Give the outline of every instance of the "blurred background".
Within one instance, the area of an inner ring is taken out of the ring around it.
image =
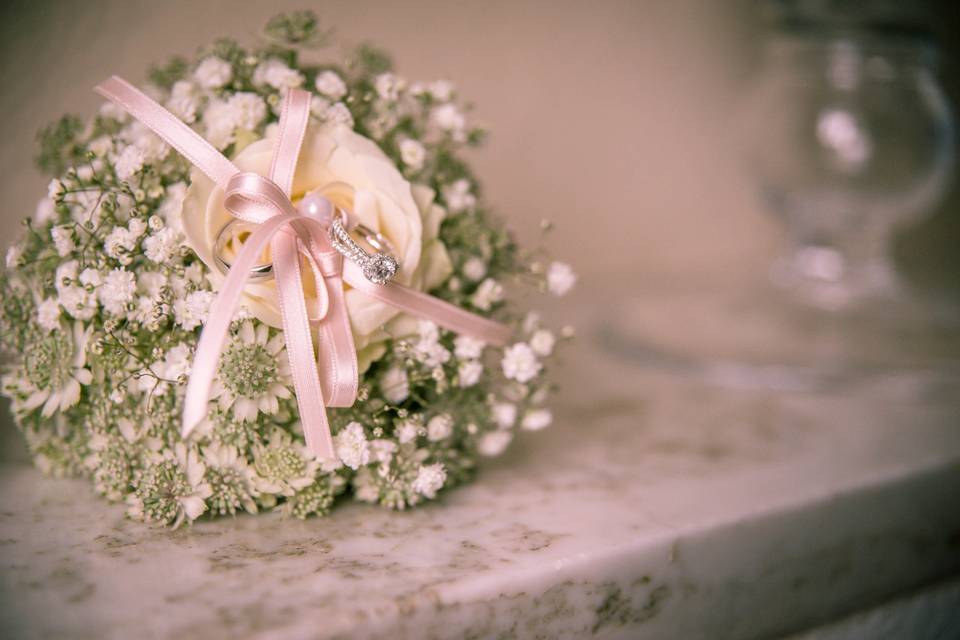
[[[143,83],[147,66],[223,35],[252,40],[269,17],[281,11],[313,8],[344,46],[370,40],[393,52],[398,71],[410,79],[452,79],[492,133],[487,146],[473,155],[488,200],[526,241],[536,238],[542,218],[557,223],[550,249],[573,264],[581,276],[577,294],[563,303],[574,308],[592,300],[625,299],[635,307],[603,306],[604,313],[626,318],[616,330],[623,345],[649,341],[636,327],[656,328],[694,314],[687,307],[650,304],[675,292],[735,292],[756,289],[765,301],[772,267],[782,268],[803,242],[824,240],[808,235],[806,209],[827,214],[826,243],[866,237],[866,221],[880,219],[873,209],[834,216],[827,200],[802,189],[840,184],[841,201],[892,202],[900,185],[940,172],[932,191],[889,215],[890,254],[908,289],[932,290],[939,301],[960,293],[960,193],[951,163],[951,106],[960,103],[960,20],[951,2],[712,1],[708,0],[567,2],[489,1],[480,3],[323,1],[55,1],[6,0],[2,7],[0,157],[4,186],[0,242],[6,244],[45,191],[47,180],[33,166],[36,130],[65,113],[91,114],[100,102],[90,88],[113,72]],[[829,252],[800,255],[817,278],[837,276],[837,256]],[[810,95],[812,108],[828,118],[799,136],[791,129]],[[709,334],[704,349],[720,352],[715,336],[703,322],[673,336],[684,342]],[[823,105],[811,84],[842,92],[847,106]],[[722,329],[742,315],[742,307],[702,316]],[[775,313],[757,331],[785,344]],[[870,94],[873,81],[903,89],[903,93]],[[922,305],[912,312],[913,333],[924,333]],[[665,309],[657,319],[634,317],[637,308]],[[932,86],[935,115],[927,109]],[[888,112],[870,114],[881,103]]]
[[[253,39],[269,17],[283,10],[312,7],[346,45],[370,39],[394,53],[398,69],[409,78],[450,78],[475,105],[474,118],[489,125],[493,136],[475,159],[489,199],[524,234],[533,235],[541,217],[556,220],[555,251],[571,257],[588,284],[593,274],[619,270],[634,279],[701,278],[733,283],[765,271],[782,243],[782,230],[757,196],[735,148],[733,121],[764,60],[764,36],[770,32],[770,3],[748,0],[717,3],[706,0],[655,1],[449,3],[440,1],[386,2],[276,0],[269,3],[206,0],[199,2],[9,0],[3,3],[2,35],[0,168],[5,176],[2,239],[7,241],[21,218],[32,211],[47,182],[33,167],[36,131],[66,111],[90,115],[100,102],[90,88],[113,72],[142,83],[147,65],[186,53],[222,34]],[[960,235],[956,186],[931,216],[896,237],[896,257],[909,277],[960,287],[956,242]],[[951,2],[935,3],[879,3],[880,10],[934,28],[941,44],[939,76],[955,105],[960,97],[956,36],[960,22]],[[581,224],[590,223],[595,232],[583,235]]]

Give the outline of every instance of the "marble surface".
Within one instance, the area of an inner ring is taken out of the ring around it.
[[[303,522],[268,516],[206,521],[175,531],[125,521],[122,507],[99,501],[84,482],[47,479],[9,452],[0,468],[0,624],[4,637],[149,638],[760,638],[798,632],[960,572],[960,415],[955,386],[915,376],[878,378],[831,394],[789,394],[747,389],[724,389],[639,370],[598,352],[587,338],[570,355],[554,428],[525,436],[508,455],[487,465],[477,483],[449,493],[425,508],[398,514],[360,505],[338,509],[332,517]]]

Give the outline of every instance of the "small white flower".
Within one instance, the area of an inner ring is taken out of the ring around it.
[[[344,465],[355,470],[369,462],[370,453],[363,426],[356,422],[351,422],[334,436],[334,445],[337,456]]]
[[[56,200],[65,192],[64,187],[60,180],[56,179],[52,179],[48,185],[48,198],[52,201]]]
[[[450,352],[439,342],[439,328],[435,323],[428,321],[422,321],[418,324],[420,339],[414,346],[414,352],[418,360],[426,366],[430,368],[437,367],[449,361],[451,356]]]
[[[510,431],[498,430],[483,434],[478,441],[477,445],[477,449],[480,454],[485,456],[492,457],[502,454],[513,439],[513,435]]]
[[[464,264],[463,269],[463,273],[466,278],[472,281],[477,282],[484,278],[487,272],[487,266],[485,261],[479,257],[475,256],[468,259]]]
[[[380,380],[380,388],[386,400],[393,404],[398,404],[406,400],[409,395],[409,382],[408,375],[405,368],[401,365],[395,364],[388,369],[383,375]]]
[[[517,417],[517,406],[511,403],[501,402],[493,404],[491,408],[493,419],[501,429],[509,429],[515,424]]]
[[[75,248],[75,242],[72,228],[69,225],[55,226],[51,230],[51,236],[56,250],[59,256],[64,257],[70,254]]]
[[[187,295],[185,299],[179,299],[174,302],[174,313],[176,322],[186,330],[192,330],[205,323],[207,317],[211,306],[215,298],[215,293],[208,291],[194,291]]]
[[[169,154],[171,148],[166,143],[142,122],[134,121],[123,133],[124,138],[132,142],[134,146],[142,152],[142,162],[147,163],[156,162],[161,160]]]
[[[39,226],[43,226],[53,219],[56,213],[55,204],[50,198],[41,198],[38,202],[33,217],[33,221]]]
[[[503,300],[504,294],[503,286],[498,282],[491,278],[486,278],[478,287],[471,298],[471,304],[478,309],[486,311],[490,310],[494,304]]]
[[[102,285],[97,289],[98,299],[106,312],[115,315],[123,315],[126,311],[126,305],[133,300],[136,293],[136,280],[134,274],[123,269],[113,269],[105,275]]]
[[[129,220],[127,227],[132,237],[139,238],[146,231],[147,225],[141,218],[133,218]]]
[[[409,138],[404,140],[399,144],[401,158],[402,162],[407,166],[415,171],[420,170],[423,166],[426,156],[426,151],[424,147],[420,142]]]
[[[171,522],[175,529],[185,520],[193,521],[207,510],[206,500],[212,493],[210,485],[205,482],[206,468],[195,448],[189,448],[183,443],[177,443],[172,452],[168,449],[151,464],[147,465],[140,479],[140,484],[136,492],[128,496],[128,515],[134,519],[163,522]]]
[[[69,260],[58,265],[56,269],[54,284],[58,291],[62,288],[75,283],[79,267],[78,260]]]
[[[525,415],[521,423],[521,427],[527,430],[536,431],[545,428],[551,424],[553,419],[551,411],[547,409],[538,409],[529,412]]]
[[[206,129],[205,136],[209,142],[219,149],[225,148],[234,141],[234,134],[237,129],[248,130],[254,130],[263,120],[267,115],[267,106],[263,99],[257,94],[248,92],[238,92],[226,100],[215,99],[211,100],[204,112],[203,121]]]
[[[203,459],[206,466],[206,478],[211,488],[209,499],[215,513],[222,515],[235,513],[241,507],[250,514],[258,513],[254,498],[258,493],[256,486],[256,474],[243,455],[240,455],[236,447],[214,442],[203,448]]]
[[[108,100],[101,105],[98,112],[104,117],[113,119],[124,123],[130,116],[123,108]]]
[[[142,169],[145,159],[145,154],[143,150],[137,146],[133,145],[128,145],[118,154],[114,161],[114,167],[117,177],[121,181],[126,181]]]
[[[483,373],[483,365],[478,361],[473,360],[463,362],[459,365],[458,369],[459,387],[464,388],[472,386],[478,383]]]
[[[263,99],[257,94],[248,92],[240,92],[233,95],[229,100],[229,105],[233,112],[235,127],[246,130],[254,130],[267,115],[267,106]]]
[[[438,441],[443,440],[451,436],[453,432],[453,419],[447,414],[440,414],[431,418],[427,424],[427,436],[429,441]]]
[[[347,92],[347,86],[341,78],[336,72],[327,70],[320,73],[316,78],[315,83],[315,87],[318,92],[333,100],[340,100]]]
[[[370,451],[374,460],[382,465],[389,465],[392,460],[394,454],[398,448],[397,443],[391,440],[381,439],[376,439],[369,442]]]
[[[79,402],[81,394],[81,386],[92,383],[92,374],[86,367],[86,351],[92,329],[85,330],[81,322],[74,322],[72,332],[52,331],[43,341],[31,345],[25,354],[25,376],[17,382],[27,394],[23,407],[29,411],[42,405],[42,417],[50,417],[57,411],[63,411]]]
[[[163,220],[166,226],[181,234],[182,231],[182,214],[183,204],[187,191],[187,185],[183,182],[178,182],[167,187],[164,199],[158,208],[157,213]]]
[[[557,296],[562,296],[569,292],[573,287],[576,281],[576,275],[570,265],[562,262],[553,262],[548,269],[547,276],[547,285],[550,292]]]
[[[176,82],[171,89],[171,95],[166,104],[166,106],[170,111],[184,122],[189,124],[195,121],[200,102],[200,97],[194,84],[188,81],[181,80]]]
[[[205,89],[215,89],[224,86],[232,78],[232,68],[230,64],[218,57],[211,56],[204,59],[197,67],[194,72],[194,77],[201,87]]]
[[[530,346],[525,343],[516,343],[505,350],[501,364],[504,375],[508,378],[524,384],[537,376],[542,367]]]
[[[389,101],[396,101],[399,97],[400,92],[404,85],[404,81],[394,74],[389,72],[378,75],[374,81],[374,86],[380,98]]]
[[[445,102],[449,100],[452,96],[454,88],[450,82],[445,80],[436,80],[438,81],[431,82],[427,88],[431,96],[438,101]]]
[[[285,353],[283,335],[278,333],[271,338],[268,326],[245,321],[223,353],[211,397],[217,398],[221,411],[231,410],[236,419],[245,422],[255,421],[260,414],[273,415],[279,411],[279,400],[292,397],[289,359]]]
[[[8,248],[5,258],[6,269],[14,269],[18,264],[23,252],[22,246],[18,245],[13,245]]]
[[[404,444],[415,440],[419,434],[420,426],[417,422],[410,420],[405,420],[399,424],[396,428],[398,440],[401,444]]]
[[[535,331],[530,339],[530,346],[536,354],[542,357],[548,356],[552,353],[556,340],[554,334],[548,330],[544,329],[540,329]]]
[[[79,280],[82,285],[97,287],[101,285],[103,281],[103,276],[99,271],[93,268],[85,268],[79,275]]]
[[[214,99],[208,103],[203,115],[203,123],[205,128],[204,137],[216,148],[222,150],[233,142],[236,125],[235,113],[228,101],[224,100]]]
[[[37,321],[40,326],[48,332],[56,330],[60,328],[60,316],[61,314],[59,302],[55,299],[51,298],[47,298],[40,303],[37,308]]]
[[[165,227],[159,231],[150,235],[145,239],[143,244],[146,257],[154,262],[161,264],[167,263],[175,254],[179,249],[181,242],[180,234],[170,227]]]
[[[483,341],[466,335],[460,335],[455,338],[454,343],[454,353],[458,359],[464,360],[479,359],[486,344]]]
[[[162,369],[160,373],[164,378],[175,380],[182,376],[188,375],[192,367],[193,351],[191,347],[185,343],[180,343],[168,350],[162,362]]]
[[[71,217],[76,223],[96,227],[100,222],[102,211],[103,199],[99,197],[98,191],[91,190],[89,191],[80,191],[73,194],[70,206]],[[130,201],[128,197],[122,196],[117,199],[120,206],[120,211],[125,211]]]
[[[421,340],[415,347],[415,353],[419,361],[429,368],[435,368],[449,361],[451,356],[450,352],[438,342]]]
[[[324,98],[314,94],[311,98],[310,108],[312,115],[321,120],[325,119],[327,110],[329,109],[331,103]]]
[[[422,342],[435,342],[439,340],[439,326],[434,322],[427,320],[421,320],[418,324],[418,334]]]
[[[341,124],[350,128],[352,128],[354,123],[353,117],[346,105],[341,102],[337,102],[329,107],[326,111],[325,116],[325,120],[330,123]]]
[[[259,65],[255,70],[252,78],[254,85],[268,85],[278,90],[286,88],[298,87],[304,83],[304,76],[299,72],[289,67],[281,60],[274,58],[270,58]]]
[[[96,294],[92,292],[88,292],[85,288],[75,285],[59,287],[57,301],[67,312],[71,316],[77,319],[84,320],[90,319],[97,313],[97,301]]]
[[[137,245],[138,239],[129,229],[121,226],[117,226],[108,234],[104,241],[104,249],[107,255],[121,262],[121,264],[129,264],[132,260],[131,254]]]
[[[275,503],[275,495],[293,496],[296,492],[313,484],[320,466],[319,461],[303,445],[293,441],[290,434],[279,428],[275,428],[268,437],[268,444],[257,443],[254,448],[255,488],[266,496],[266,504]]]
[[[90,141],[87,146],[92,153],[99,158],[105,158],[113,149],[113,141],[111,137],[106,135],[103,135]]]
[[[455,105],[451,103],[446,103],[432,109],[430,116],[431,121],[440,129],[450,134],[453,139],[457,141],[463,141],[465,138],[465,127],[466,123],[463,115]]]
[[[442,488],[447,476],[443,463],[436,463],[429,465],[420,465],[417,475],[411,486],[412,490],[426,498],[431,499],[435,497],[437,492]]]
[[[474,208],[476,204],[476,197],[471,193],[472,189],[470,182],[465,177],[442,189],[443,196],[448,208],[451,213],[457,213],[470,210]]]

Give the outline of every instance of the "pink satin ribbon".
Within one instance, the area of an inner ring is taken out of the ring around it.
[[[310,93],[293,88],[285,94],[279,120],[279,136],[268,177],[242,171],[184,123],[117,75],[97,86],[95,90],[140,120],[225,190],[225,208],[237,218],[257,225],[235,258],[213,304],[198,343],[185,396],[182,436],[187,437],[208,413],[210,393],[230,327],[251,270],[266,247],[270,246],[284,333],[301,422],[308,448],[320,458],[336,458],[325,407],[350,407],[356,400],[359,382],[358,365],[343,289],[344,282],[369,296],[458,333],[464,333],[494,345],[505,345],[512,333],[507,326],[469,312],[424,293],[390,282],[380,286],[367,280],[359,266],[346,260],[332,247],[320,214],[314,217],[295,208],[290,199],[291,187],[310,112]],[[308,312],[302,281],[301,262],[308,264],[316,283],[318,307]],[[315,321],[318,346],[315,356],[311,318]]]

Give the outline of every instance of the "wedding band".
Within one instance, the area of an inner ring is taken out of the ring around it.
[[[231,267],[231,263],[222,256],[228,242],[245,230],[252,232],[256,225],[234,218],[220,229],[215,242],[213,254],[214,261],[218,269],[223,275],[227,275]],[[272,262],[254,265],[250,270],[248,278],[252,280],[265,280],[273,277]]]

